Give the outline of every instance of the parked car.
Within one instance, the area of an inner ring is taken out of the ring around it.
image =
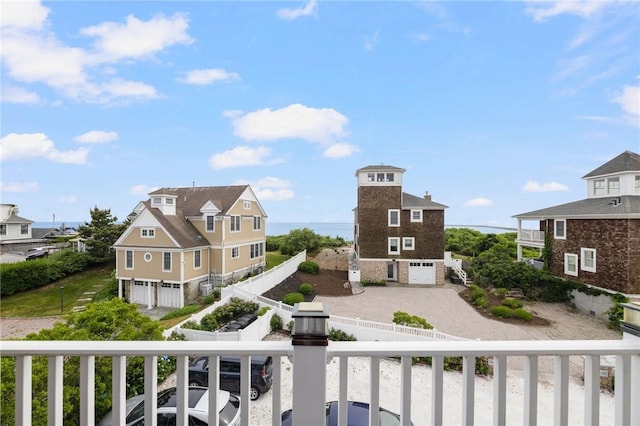
[[[251,376],[250,399],[257,400],[261,394],[267,392],[271,387],[273,378],[272,373],[272,358],[269,356],[251,356]],[[220,356],[220,388],[238,395],[240,392],[240,357],[226,356]],[[208,386],[208,357],[197,357],[189,366],[189,384],[192,386]]]
[[[351,401],[347,401],[347,422],[349,426],[369,426],[369,404],[364,402]],[[380,426],[400,426],[400,415],[387,410],[383,408],[379,408],[379,422]],[[338,401],[326,402],[326,426],[337,426],[338,422]],[[292,426],[292,410],[288,410],[282,413],[282,426]]]
[[[189,405],[188,413],[190,426],[208,426],[208,389],[203,387],[189,387],[189,393],[188,397]],[[240,399],[226,391],[221,390],[218,394],[218,407],[221,407],[219,414],[219,426],[236,426],[240,424]],[[158,393],[157,426],[176,426],[176,405],[177,401],[176,388],[170,388]],[[138,395],[126,400],[126,426],[144,426],[144,395]],[[113,426],[113,413],[109,412],[100,422],[98,426]]]
[[[26,261],[27,260],[33,260],[35,259],[47,257],[49,254],[48,250],[44,248],[29,248],[25,254]]]
[[[217,331],[222,332],[226,332],[237,331],[246,327],[256,320],[257,316],[254,314],[249,313],[245,313],[231,321],[226,324]]]

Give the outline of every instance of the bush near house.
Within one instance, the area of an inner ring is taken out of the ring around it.
[[[512,309],[506,306],[496,306],[492,307],[490,311],[492,315],[497,317],[504,318],[508,318],[512,317]]]
[[[393,323],[410,327],[426,329],[433,329],[433,326],[427,322],[424,318],[415,315],[411,315],[405,312],[401,311],[396,311],[393,315]]]
[[[313,285],[309,283],[304,283],[300,285],[299,292],[304,295],[310,295],[313,291]]]
[[[270,326],[272,331],[282,330],[283,326],[283,321],[279,314],[274,313],[270,320]]]
[[[320,269],[318,264],[314,262],[310,261],[307,261],[300,263],[298,267],[298,271],[300,271],[304,273],[313,274],[318,274]]]
[[[519,300],[510,298],[505,298],[502,303],[503,305],[512,309],[522,308],[523,306],[523,302]]]
[[[516,308],[518,309],[514,309],[512,313],[512,317],[515,318],[526,321],[528,322],[532,320],[533,316],[533,314],[532,313],[521,308]]]
[[[302,293],[296,292],[292,292],[294,293],[289,293],[285,295],[282,301],[284,303],[288,305],[293,306],[297,303],[305,301],[304,300],[304,296]]]

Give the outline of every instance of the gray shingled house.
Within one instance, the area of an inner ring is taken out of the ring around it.
[[[518,260],[522,260],[522,247],[535,247],[542,249],[545,244],[545,234],[549,233],[552,252],[551,270],[554,275],[585,284],[627,294],[640,294],[640,155],[630,151],[626,151],[582,177],[587,182],[587,198],[577,201],[519,214],[512,216],[518,220]],[[535,221],[539,224],[536,230],[523,229],[523,222]]]

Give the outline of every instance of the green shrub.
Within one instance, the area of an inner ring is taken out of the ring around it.
[[[180,328],[188,329],[199,330],[201,329],[200,325],[195,321],[194,320],[191,320],[187,321],[180,326]]]
[[[502,304],[507,307],[514,309],[522,308],[523,306],[523,302],[519,300],[510,298],[505,298]]]
[[[313,285],[309,283],[304,283],[300,285],[299,292],[303,294],[304,295],[310,295],[313,291]]]
[[[485,308],[489,306],[489,301],[487,297],[485,296],[481,296],[477,298],[476,298],[473,303],[479,308]]]
[[[201,309],[199,305],[195,304],[190,304],[183,307],[170,312],[161,318],[161,320],[167,320],[193,314],[193,313],[197,312]]]
[[[379,280],[375,280],[365,279],[361,281],[361,284],[364,286],[386,286],[387,284],[386,280],[383,279]]]
[[[287,324],[287,328],[289,332],[292,332],[294,325],[294,321],[292,320]]]
[[[494,306],[490,311],[492,315],[497,317],[504,318],[510,318],[512,315],[512,309],[506,306]]]
[[[300,271],[304,273],[313,274],[318,274],[319,272],[319,266],[317,263],[310,261],[307,261],[300,263],[298,267],[298,271]]]
[[[405,312],[400,311],[396,311],[393,315],[393,321],[395,324],[407,326],[416,328],[429,329],[433,329],[433,326],[426,321],[425,319],[415,315],[411,315]]]
[[[471,295],[471,300],[477,305],[476,301],[478,300],[476,299],[482,298],[487,299],[487,295],[485,290],[483,288],[473,285],[470,287],[472,292]]]
[[[262,316],[271,309],[270,308],[269,306],[263,306],[257,311],[256,315],[258,316]]]
[[[503,288],[499,288],[495,289],[495,294],[503,297],[507,295],[509,290],[507,288],[501,287]]]
[[[203,317],[200,322],[200,329],[207,331],[213,331],[217,329],[219,324],[218,320],[214,310],[214,312],[208,314],[204,316]]]
[[[282,301],[286,304],[292,306],[296,305],[294,304],[296,303],[303,302],[304,300],[304,296],[302,293],[294,292],[293,293],[289,293],[285,295]]]
[[[270,320],[270,326],[272,331],[279,330],[283,328],[283,321],[281,317],[276,313],[274,313]]]
[[[357,341],[356,337],[343,331],[338,329],[330,328],[328,336],[328,340],[335,341]]]
[[[528,322],[532,320],[533,316],[532,313],[525,310],[521,308],[517,308],[512,312],[512,316],[515,318],[526,321]]]
[[[210,305],[214,303],[217,299],[215,295],[214,294],[210,294],[206,296],[202,299],[204,305]]]

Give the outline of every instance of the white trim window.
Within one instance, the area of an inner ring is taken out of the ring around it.
[[[134,260],[133,251],[131,250],[126,250],[125,253],[125,269],[129,269],[130,270],[134,269]]]
[[[201,260],[201,250],[195,250],[194,253],[194,269],[200,269],[202,265]]]
[[[609,178],[607,181],[607,190],[608,194],[613,195],[619,194],[620,192],[620,179],[617,177],[613,178]]]
[[[263,243],[255,243],[250,245],[250,258],[252,259],[263,256],[264,252],[264,247]]]
[[[261,230],[261,217],[259,216],[254,216],[253,219],[253,229],[254,231],[258,231]]]
[[[230,224],[230,231],[233,232],[240,232],[241,228],[241,216],[239,215],[233,215],[229,218],[231,219]]]
[[[603,179],[598,179],[593,182],[593,194],[597,196],[600,195],[605,195],[605,180]]]
[[[554,222],[554,238],[557,239],[566,239],[566,220],[564,219],[555,219]]]
[[[153,228],[141,228],[141,238],[155,238],[155,229]]]
[[[215,232],[215,216],[211,215],[207,215],[205,218],[205,223],[206,221],[205,228],[206,232]]]
[[[240,254],[239,253],[239,247],[232,247],[231,250],[231,255],[232,259],[236,259],[239,258]]]
[[[0,224],[0,235],[7,235],[7,225],[5,224]]]
[[[578,276],[578,255],[569,253],[564,253],[564,273],[567,275]]]
[[[171,272],[172,268],[172,253],[170,252],[163,252],[163,271],[166,272]]]
[[[423,211],[419,209],[412,209],[411,212],[411,222],[422,222],[423,220]]]
[[[388,238],[388,254],[400,254],[400,238],[396,237],[392,237]]]
[[[634,193],[636,193],[640,194],[640,175],[636,175],[635,178],[634,189]]]
[[[243,209],[248,210],[252,209],[251,208],[251,201],[243,201]]]
[[[375,173],[368,173],[367,176],[367,181],[370,182],[375,182]]]
[[[400,210],[398,209],[389,209],[388,212],[388,226],[391,227],[399,227],[400,225]]]
[[[581,268],[582,270],[595,273],[596,271],[596,249],[588,248],[581,248]]]
[[[25,235],[28,234],[29,229],[29,225],[27,224],[21,224],[21,235]]]
[[[402,242],[402,249],[405,250],[415,250],[415,238],[413,237],[403,237]]]

